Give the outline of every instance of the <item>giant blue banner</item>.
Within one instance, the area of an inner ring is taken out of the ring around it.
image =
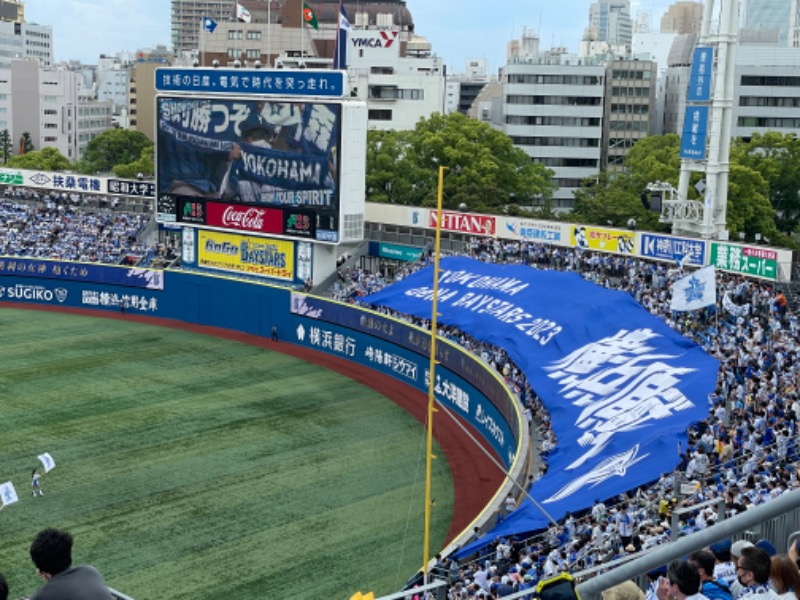
[[[677,465],[677,442],[685,439],[687,425],[707,416],[707,397],[716,383],[718,362],[637,304],[628,293],[603,289],[573,273],[536,270],[525,266],[488,264],[464,258],[447,258],[441,261],[438,303],[439,323],[456,327],[485,342],[504,348],[513,361],[521,368],[550,413],[558,447],[548,457],[549,471],[534,487],[532,495],[555,519],[590,506],[595,498],[607,498],[649,482]],[[431,315],[433,268],[427,268],[363,300],[427,319]],[[519,531],[534,531],[547,525],[544,515],[534,510]]]

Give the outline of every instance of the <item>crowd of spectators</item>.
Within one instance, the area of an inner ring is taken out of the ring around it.
[[[158,251],[140,242],[138,238],[152,216],[145,212],[123,211],[114,206],[118,201],[115,197],[92,196],[76,193],[67,194],[51,192],[44,194],[24,188],[5,189],[5,197],[0,199],[0,255],[117,264],[151,254],[156,257]]]
[[[717,305],[693,312],[670,311],[671,285],[688,271],[683,266],[546,245],[473,238],[466,253],[481,261],[526,264],[534,268],[571,270],[604,287],[625,290],[645,308],[720,360],[717,385],[708,398],[708,417],[688,428],[688,445],[676,448],[676,470],[662,475],[651,484],[614,498],[597,498],[591,508],[581,514],[570,515],[529,539],[505,538],[493,540],[480,554],[460,563],[445,558],[437,567],[450,581],[450,598],[501,597],[533,586],[543,578],[607,564],[659,544],[713,525],[718,519],[716,508],[707,501],[721,499],[729,517],[800,486],[796,466],[800,453],[796,440],[800,411],[800,340],[794,303],[771,283],[717,271]],[[438,333],[470,349],[503,374],[510,387],[517,392],[529,418],[535,416],[542,466],[532,479],[546,471],[547,455],[557,442],[544,407],[521,373],[502,351],[442,326]],[[386,285],[378,276],[356,269],[345,274],[346,281],[355,283],[344,296],[353,301]],[[431,263],[430,255],[400,270],[400,278]],[[391,313],[427,328],[425,320]],[[672,512],[680,514],[674,531]],[[688,484],[693,491],[688,495],[680,483]]]

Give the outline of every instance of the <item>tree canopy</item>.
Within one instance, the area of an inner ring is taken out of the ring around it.
[[[143,151],[152,146],[152,142],[141,132],[122,129],[109,129],[99,134],[88,143],[84,157],[75,164],[75,170],[84,174],[106,173],[114,171],[116,167],[133,163],[141,160]],[[141,168],[136,172],[142,172]]]
[[[454,210],[463,204],[469,211],[495,213],[507,211],[510,206],[541,204],[551,197],[554,187],[552,180],[553,172],[538,163],[534,163],[524,151],[515,147],[509,137],[485,124],[458,113],[436,114],[420,120],[413,131],[369,131],[367,143],[367,200],[373,202],[387,202],[420,206],[435,206],[437,199],[438,171],[440,166],[447,167],[443,190],[443,207]]]
[[[7,166],[25,169],[51,171],[59,171],[71,169],[71,163],[68,158],[64,157],[57,148],[48,147],[41,150],[34,150],[21,155],[9,156]]]

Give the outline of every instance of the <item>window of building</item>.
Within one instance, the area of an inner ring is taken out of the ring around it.
[[[384,109],[372,109],[368,111],[368,120],[377,121],[392,121],[392,110]]]

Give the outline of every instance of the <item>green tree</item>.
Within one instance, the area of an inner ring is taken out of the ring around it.
[[[13,150],[12,146],[11,137],[8,129],[3,129],[0,133],[0,152],[2,155],[4,164],[7,164]]]
[[[775,212],[775,219],[780,231],[796,232],[800,216],[800,141],[795,134],[783,135],[777,132],[768,132],[762,135],[755,133],[748,142],[737,140],[731,146],[731,161],[759,172],[768,184],[768,198]]]
[[[511,205],[528,206],[544,203],[553,193],[552,171],[531,160],[525,152],[513,146],[509,137],[485,124],[457,113],[446,115],[437,114],[421,119],[412,132],[369,132],[367,160],[367,200],[372,201],[386,201],[419,206],[435,206],[437,200],[438,168],[443,165],[449,169],[444,181],[443,204],[445,208],[456,209],[464,203],[469,211],[496,213],[507,211]]]
[[[658,215],[646,209],[642,202],[640,188],[631,174],[601,172],[599,176],[585,179],[580,188],[574,192],[576,203],[570,217],[579,222],[620,227],[626,227],[630,219],[635,219],[637,229],[660,230],[664,227],[658,222]]]
[[[109,129],[99,134],[88,143],[83,158],[75,164],[75,170],[88,174],[112,172],[118,165],[126,165],[139,161],[144,150],[153,144],[142,132],[120,129]]]
[[[30,152],[34,150],[34,146],[29,132],[27,131],[22,134],[20,142],[21,147],[20,152],[22,154]]]
[[[151,145],[142,150],[140,157],[136,161],[126,164],[115,165],[113,171],[116,176],[129,179],[136,178],[140,175],[147,177],[151,177],[154,173],[154,147],[151,143]]]
[[[72,166],[69,160],[61,154],[59,150],[55,148],[50,147],[40,150],[35,150],[19,155],[10,157],[7,162],[8,166],[13,167],[27,169],[49,171],[56,171],[69,170]]]
[[[772,244],[783,243],[787,242],[779,232],[774,217],[775,213],[768,199],[769,184],[759,172],[749,167],[731,163],[729,178],[728,202],[727,211],[727,224],[731,239],[738,239],[739,233],[744,233],[747,240],[753,240],[757,232],[768,238]]]

